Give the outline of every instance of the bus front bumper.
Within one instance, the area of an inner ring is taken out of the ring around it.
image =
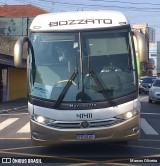
[[[140,131],[139,124],[140,115],[136,115],[136,116],[130,119],[109,127],[93,128],[70,129],[62,129],[54,128],[42,125],[32,120],[30,120],[31,128],[31,135],[32,143],[35,145],[56,144],[63,143],[72,143],[93,142],[113,142],[117,141],[118,142],[125,141],[138,140],[140,135]]]

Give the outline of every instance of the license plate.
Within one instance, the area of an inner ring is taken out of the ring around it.
[[[95,139],[95,134],[77,134],[77,139],[80,140],[88,140]]]

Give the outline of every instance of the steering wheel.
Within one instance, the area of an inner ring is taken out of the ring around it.
[[[117,67],[113,65],[109,66],[109,71],[115,71]]]
[[[61,80],[59,81],[52,86],[57,86],[58,84],[70,81],[74,86],[78,85],[73,81],[69,80]]]

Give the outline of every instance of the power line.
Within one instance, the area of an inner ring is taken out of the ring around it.
[[[139,7],[141,8],[135,7],[131,7],[133,6],[127,7],[129,6],[125,7],[127,6],[121,6],[113,5],[115,6],[110,5],[106,5],[102,4],[104,5],[90,4],[77,3],[63,2],[54,2],[54,4],[58,4],[62,5],[66,4],[64,5],[78,6],[93,7],[97,7],[110,8],[108,7],[112,8],[116,8],[130,10],[135,11],[139,11],[143,12],[141,11],[148,12],[160,12],[160,7],[158,8],[154,8],[148,7],[146,8],[142,7],[144,8]]]
[[[128,2],[124,1],[126,2],[122,1],[115,1],[101,0],[89,0],[92,2],[97,2],[95,3],[100,2],[104,2],[109,3],[107,2],[112,3],[116,3],[129,4],[136,5],[137,7],[138,4],[145,5],[150,5],[155,6],[160,5],[160,3],[153,3],[139,2]],[[38,1],[48,2],[52,2],[53,4],[53,0],[40,0]],[[72,2],[75,3],[75,2],[76,1]],[[84,2],[83,5],[85,5]],[[62,3],[64,3],[63,1]]]
[[[126,6],[128,7],[123,6],[119,6],[115,5],[117,6],[107,5],[107,6],[103,4],[104,5],[100,5],[88,3],[87,4],[85,3],[74,3],[76,2],[71,3],[71,1],[69,2],[55,2],[52,0],[40,0],[36,1],[37,3],[34,4],[37,4],[38,3],[39,6],[39,4],[38,1],[41,1],[42,3],[42,1],[46,3],[59,4],[64,6],[71,7],[71,6],[74,7],[74,6],[76,7],[83,6],[83,8],[90,7],[88,8],[94,7],[111,8],[119,8],[127,10],[138,11],[143,12],[141,11],[145,12],[160,12],[159,9],[160,11],[160,8],[155,8],[149,7],[145,8],[147,7],[140,8],[132,6]],[[138,3],[128,2],[114,1],[98,0],[99,1],[95,0],[91,0],[90,2],[105,2],[109,3],[107,2],[114,3],[112,2],[122,3],[124,4],[125,3],[137,5],[137,4],[154,5],[160,5],[160,4],[146,3]],[[150,10],[154,10],[155,11],[150,11]],[[22,3],[22,0],[18,0],[21,1]],[[44,6],[47,7],[47,5]],[[31,2],[33,3],[35,2]],[[156,11],[157,10],[159,11]]]
[[[133,3],[135,2],[129,2],[115,1],[110,1],[106,0],[108,1],[104,0],[92,0],[90,1],[101,2],[99,1],[103,2],[107,2],[108,4],[108,2],[113,3],[118,3],[127,4],[140,5],[138,4],[145,5],[151,5],[155,6],[160,5],[160,4],[149,3],[141,2],[142,3],[138,2]]]
[[[25,1],[25,2],[22,0],[14,0],[17,1],[19,3],[25,4],[29,3],[27,4],[34,4],[38,6],[43,6],[45,8],[49,8],[53,7],[53,3],[55,8],[56,3],[58,6],[58,4],[62,6],[62,5],[70,8],[68,9],[71,9],[71,7],[78,8],[79,8],[83,6],[83,8],[91,8],[95,7],[106,8],[115,8],[133,11],[146,12],[160,12],[160,7],[155,8],[151,7],[142,7],[144,8],[140,7],[136,7],[132,5],[135,4],[133,5],[138,4],[153,5],[151,6],[156,5],[160,5],[160,4],[146,3],[138,3],[130,2],[114,1],[98,0],[91,0],[88,2],[103,2],[107,3],[105,2],[114,3],[122,3],[131,4],[131,6],[125,6],[113,5],[115,6],[111,5],[105,5],[104,3],[102,4],[84,3],[71,3],[71,1],[67,2],[59,2],[51,0],[42,0],[32,1],[32,2],[29,0],[30,1]],[[45,2],[45,3],[46,4],[43,4],[38,2],[43,2],[41,1]],[[47,5],[46,3],[50,3]],[[51,5],[52,3],[52,7]]]

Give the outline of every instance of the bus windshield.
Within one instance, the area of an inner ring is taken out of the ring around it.
[[[129,29],[125,28],[123,29],[86,31],[78,32],[64,32],[32,33],[31,36],[29,51],[30,58],[29,63],[30,69],[29,74],[30,92],[31,96],[56,102],[59,100],[62,102],[97,102],[114,99],[133,93],[137,89],[136,80],[134,55],[133,46]]]

